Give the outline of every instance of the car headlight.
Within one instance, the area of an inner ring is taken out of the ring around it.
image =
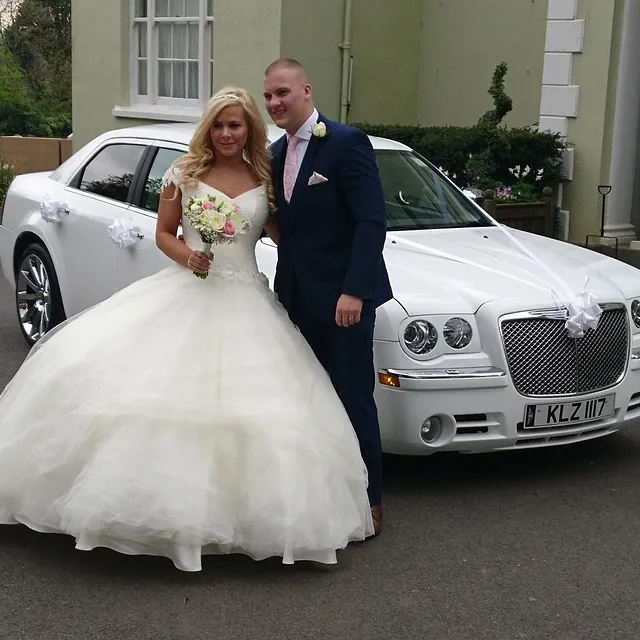
[[[465,319],[455,317],[448,320],[443,330],[443,335],[446,343],[453,349],[462,349],[468,346],[472,339],[473,333],[471,325]]]
[[[425,355],[432,351],[436,345],[438,340],[438,334],[434,326],[430,322],[420,319],[411,322],[407,325],[404,331],[404,342],[407,349],[411,352],[417,355]]]
[[[634,325],[638,328],[640,328],[640,300],[632,300],[631,309],[631,315]]]

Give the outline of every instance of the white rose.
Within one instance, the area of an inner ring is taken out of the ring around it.
[[[234,213],[234,208],[230,201],[226,201],[222,203],[222,204],[219,208],[219,209],[224,215],[228,217]]]
[[[230,221],[239,232],[243,230],[246,222],[244,217],[240,213],[235,213],[230,216]]]
[[[324,122],[318,122],[313,128],[312,132],[315,137],[322,138],[326,136],[327,134],[327,128]]]
[[[201,208],[201,206],[199,203],[195,203],[190,206],[190,211],[194,212],[194,213],[198,212]]]
[[[226,216],[221,213],[217,212],[212,214],[210,218],[211,222],[210,223],[211,228],[217,231],[221,231],[224,227],[226,220]]]

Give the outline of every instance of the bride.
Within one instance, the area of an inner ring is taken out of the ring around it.
[[[263,229],[277,241],[266,129],[253,98],[244,89],[224,89],[211,99],[186,154],[166,173],[157,222],[157,246],[177,264],[135,283],[54,330],[39,342],[0,397],[0,524],[21,523],[37,531],[72,534],[80,551],[104,546],[122,553],[166,556],[184,571],[200,571],[202,554],[244,553],[257,560],[279,555],[287,565],[299,560],[335,564],[337,550],[374,533],[367,495],[367,474],[353,429],[327,375],[257,269],[254,249]],[[209,195],[231,201],[252,226],[232,244],[214,245],[214,254],[205,253],[199,235],[181,213],[188,198]],[[185,243],[175,236],[182,223]],[[192,272],[208,273],[206,280],[194,276]]]

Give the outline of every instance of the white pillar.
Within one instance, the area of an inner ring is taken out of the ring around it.
[[[606,235],[618,237],[621,242],[635,240],[635,229],[631,223],[638,145],[640,130],[640,0],[626,0],[624,11],[620,58],[613,129],[612,151],[610,174],[611,193],[607,200],[607,210],[605,222]]]

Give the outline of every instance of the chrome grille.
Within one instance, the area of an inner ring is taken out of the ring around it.
[[[519,314],[503,318],[501,322],[502,335],[508,365],[515,388],[521,394],[531,396],[573,395],[595,391],[611,387],[621,380],[626,370],[629,351],[629,329],[626,307],[613,305],[604,309],[597,329],[587,331],[582,339],[570,339],[564,326],[566,320],[538,317],[534,314]]]

